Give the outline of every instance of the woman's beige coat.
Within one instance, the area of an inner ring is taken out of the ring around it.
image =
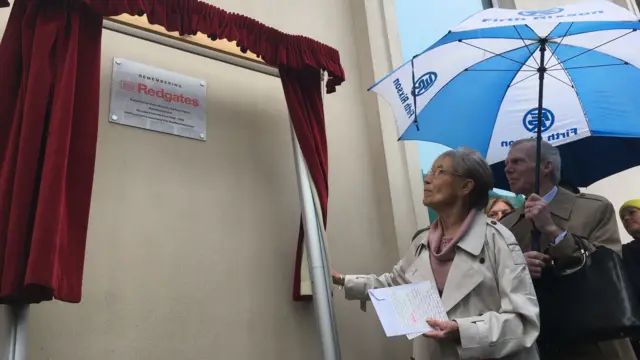
[[[443,303],[450,319],[458,321],[460,332],[460,342],[440,341],[419,337],[414,340],[414,356],[416,360],[492,359],[535,360],[539,359],[535,342],[539,332],[539,309],[533,286],[522,251],[510,231],[498,223],[489,219],[483,214],[478,214],[467,233],[457,244],[456,255],[451,267],[442,296]],[[414,239],[407,253],[391,272],[380,276],[370,275],[350,275],[345,277],[346,299],[368,301],[368,289],[425,281],[434,281],[427,244],[428,229]]]

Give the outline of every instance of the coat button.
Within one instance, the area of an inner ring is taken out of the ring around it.
[[[480,264],[484,264],[485,262],[485,258],[483,257],[482,256],[479,260]]]
[[[491,220],[491,224],[493,225],[497,225],[497,222],[495,220]]]

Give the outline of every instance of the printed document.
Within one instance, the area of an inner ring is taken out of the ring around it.
[[[434,283],[428,281],[417,283],[369,290],[370,298],[387,336],[389,337],[406,335],[410,340],[426,332],[433,330],[426,322],[427,319],[448,320],[444,306]]]

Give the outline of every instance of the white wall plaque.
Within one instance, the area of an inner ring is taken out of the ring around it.
[[[110,122],[201,140],[206,140],[206,85],[204,81],[150,66],[119,58],[114,58],[113,65],[109,120]]]

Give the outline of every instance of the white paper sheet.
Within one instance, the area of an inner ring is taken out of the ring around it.
[[[426,323],[426,319],[448,320],[444,306],[434,283],[428,281],[424,282],[385,288],[373,289],[369,290],[370,298],[386,334],[389,337],[404,335],[411,339],[433,329]]]

